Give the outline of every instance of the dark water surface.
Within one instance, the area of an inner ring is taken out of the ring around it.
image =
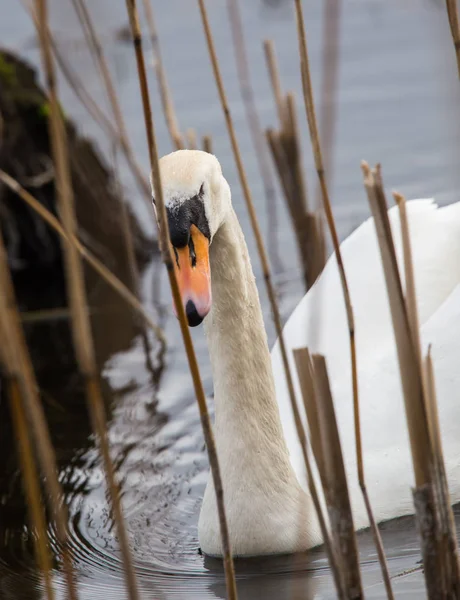
[[[142,340],[121,302],[90,290],[98,309],[93,317],[110,418],[110,440],[122,480],[124,508],[142,595],[146,599],[225,598],[225,588],[221,562],[202,558],[197,551],[196,524],[207,475],[207,460],[178,326],[171,312],[169,291],[161,265],[152,263],[143,275],[143,298],[148,309],[167,328],[168,352],[160,380],[155,382],[146,366]],[[331,191],[340,236],[347,236],[368,214],[359,165],[361,158],[382,163],[388,189],[397,188],[409,198],[434,196],[441,205],[458,200],[460,121],[460,93],[444,3],[439,0],[349,0],[344,3],[341,27],[338,114]],[[80,383],[74,372],[66,344],[57,347],[65,322],[27,325],[34,342],[34,354],[71,511],[72,551],[78,574],[81,600],[126,599],[118,547],[108,510],[102,472],[87,419]],[[197,5],[191,0],[154,2],[166,67],[182,128],[195,127],[201,134],[212,133],[215,151],[233,191],[233,201],[247,238],[258,282],[271,344],[274,337],[262,279],[204,43]],[[267,211],[238,88],[225,1],[207,2],[227,91],[262,228],[272,247],[277,244],[283,265],[275,274],[285,319],[303,295],[292,230],[280,198],[276,231],[267,232]],[[40,579],[35,570],[11,437],[2,406],[1,443],[5,469],[0,479],[0,600],[38,600],[44,597]],[[267,36],[275,40],[284,89],[300,92],[293,3],[252,1],[242,6],[258,110],[265,126],[277,123],[263,57],[261,40]],[[335,598],[325,554],[320,550],[309,555],[236,562],[240,598]],[[92,0],[91,7],[116,79],[131,140],[146,171],[148,161],[132,46],[117,39],[117,32],[128,23],[123,0]],[[416,534],[411,518],[384,525],[383,533],[397,597],[421,598],[425,595]],[[102,106],[104,98],[100,83],[84,46],[69,1],[51,0],[52,23],[63,52]],[[17,0],[1,0],[0,42],[37,65],[39,58],[32,25]],[[322,31],[322,2],[304,3],[315,91],[320,89]],[[359,536],[367,599],[384,597],[376,555],[368,532]],[[63,82],[61,89],[63,105],[83,133],[92,136],[109,157],[110,145]],[[121,166],[120,179],[147,231],[152,232],[146,210],[126,169]],[[162,118],[152,69],[151,92],[162,155],[172,149]],[[202,329],[193,332],[207,394],[212,395],[211,375]],[[315,186],[303,112],[299,110],[311,196]],[[65,598],[63,579],[57,567],[54,577],[58,598]]]

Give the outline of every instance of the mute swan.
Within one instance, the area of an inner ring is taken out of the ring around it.
[[[225,503],[233,553],[248,556],[302,551],[323,542],[317,519],[306,483],[306,476],[291,412],[278,341],[270,356],[256,284],[242,230],[232,206],[230,190],[215,156],[200,151],[179,150],[160,159],[161,176],[181,295],[191,327],[203,321],[211,360],[215,395],[215,436],[224,486]],[[373,222],[370,218],[341,244],[355,314],[364,456],[368,489],[377,522],[413,513],[411,493],[412,469],[398,366],[386,291]],[[460,499],[459,441],[460,397],[460,203],[439,210],[432,200],[418,200],[407,203],[412,245],[423,343],[432,343],[446,465],[453,502]],[[346,316],[335,256],[331,257],[315,286],[303,298],[283,329],[297,389],[298,385],[291,349],[305,346],[326,356],[340,433],[356,530],[369,525],[356,474],[349,347]],[[213,482],[209,477],[198,523],[199,542],[204,553],[218,557],[222,554]],[[393,207],[389,212],[399,259],[401,254],[398,214]]]

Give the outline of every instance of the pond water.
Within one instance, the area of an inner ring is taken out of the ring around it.
[[[124,509],[143,599],[225,598],[225,587],[221,562],[203,558],[198,552],[196,524],[207,475],[207,461],[198,416],[177,322],[172,314],[169,289],[162,267],[153,260],[143,274],[143,298],[147,307],[165,328],[169,347],[161,374],[149,372],[140,334],[121,303],[90,290],[100,310],[92,319],[98,332],[97,347],[103,373],[110,417],[109,435],[122,482]],[[409,198],[434,196],[440,204],[456,201],[459,184],[458,147],[460,140],[460,89],[444,3],[439,0],[347,0],[342,7],[337,117],[330,192],[341,239],[369,215],[361,178],[360,159],[382,163],[387,189],[397,188]],[[34,342],[34,353],[71,514],[72,552],[78,575],[80,599],[126,599],[119,552],[108,510],[102,472],[87,419],[80,383],[73,370],[71,352],[50,347],[67,327],[65,321],[27,325]],[[260,292],[270,344],[275,340],[261,273],[209,63],[196,3],[189,0],[154,2],[165,65],[182,128],[193,127],[201,134],[212,133],[214,148],[233,191],[233,201],[247,239]],[[291,226],[279,192],[276,229],[271,231],[261,182],[241,100],[224,0],[208,2],[213,30],[235,124],[263,232],[281,259],[274,274],[285,320],[302,296],[302,281]],[[35,570],[9,428],[2,405],[1,445],[6,467],[0,479],[0,599],[11,600],[44,598],[41,580]],[[257,105],[264,127],[276,124],[276,115],[263,57],[262,38],[274,39],[284,90],[293,90],[301,100],[293,2],[258,1],[241,3]],[[240,598],[335,598],[325,554],[319,549],[308,556],[236,561]],[[123,0],[92,0],[91,8],[115,76],[130,137],[143,168],[149,167],[132,47],[117,34],[128,24]],[[383,536],[397,597],[421,598],[425,595],[417,538],[412,519],[406,518],[384,525]],[[101,105],[106,105],[100,83],[84,45],[69,1],[51,0],[52,24],[62,51]],[[17,0],[1,0],[0,42],[37,66],[40,60],[32,24]],[[314,86],[319,99],[323,26],[322,0],[304,4]],[[366,598],[384,598],[384,590],[370,534],[359,535]],[[62,81],[62,104],[83,133],[93,137],[110,160],[110,145]],[[150,85],[161,155],[171,150],[150,61]],[[149,234],[153,232],[144,204],[123,166],[118,174],[132,205]],[[192,331],[207,395],[212,398],[211,373],[202,328]],[[304,115],[298,103],[310,197],[316,188]],[[63,578],[57,568],[54,576],[58,599],[65,597]]]

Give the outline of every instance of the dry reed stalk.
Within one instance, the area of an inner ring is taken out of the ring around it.
[[[354,314],[339,242],[328,191],[324,165],[319,138],[311,80],[304,22],[301,0],[295,0],[296,15],[302,83],[306,113],[313,150],[315,164],[321,191],[322,203],[332,240],[342,286],[346,311],[350,342],[350,352],[352,376],[352,386],[358,480],[363,496],[378,555],[387,595],[390,599],[393,598],[389,574],[380,533],[373,515],[365,481],[360,416],[358,378],[355,333]]]
[[[131,290],[138,300],[141,300],[140,289],[140,276],[135,254],[135,249],[130,217],[127,204],[123,199],[122,194],[121,184],[118,178],[115,179],[118,185],[119,192],[118,196],[120,200],[119,202],[121,217],[121,222],[123,238],[126,251],[126,255],[131,279]],[[152,376],[152,384],[154,388],[158,380],[158,371],[162,369],[163,357],[163,349],[160,349],[159,358],[159,369],[154,366],[151,359],[151,347],[144,321],[136,315],[145,355],[145,361],[146,367]],[[116,151],[114,148],[113,157],[114,171],[118,171],[116,163]]]
[[[97,68],[101,74],[106,92],[122,143],[126,145],[128,154],[133,154],[123,116],[115,88],[102,47],[100,43],[89,12],[86,5],[85,0],[71,0],[78,17]],[[122,198],[120,193],[120,211],[123,236],[125,244],[127,259],[131,277],[132,290],[137,296],[139,292],[139,273],[135,257],[134,244],[131,225],[126,203]],[[153,373],[155,369],[151,363],[150,358],[148,338],[145,329],[141,325],[141,332],[148,368]],[[114,172],[118,173],[114,161]]]
[[[413,343],[422,377],[426,406],[426,411],[433,458],[433,484],[434,492],[437,496],[434,501],[434,509],[439,513],[434,517],[438,519],[437,526],[434,530],[441,539],[437,540],[438,544],[444,542],[443,552],[444,560],[438,562],[438,567],[436,575],[437,579],[434,583],[431,575],[432,586],[438,587],[440,578],[443,580],[444,589],[447,589],[452,572],[452,554],[449,550],[449,535],[448,510],[447,504],[449,497],[444,495],[444,488],[442,480],[442,473],[445,473],[441,450],[439,427],[435,394],[433,372],[429,375],[431,379],[429,389],[426,378],[428,366],[424,369],[422,363],[418,313],[417,308],[413,265],[405,198],[401,194],[394,192],[393,196],[398,206],[400,217],[404,262],[405,282],[406,286],[405,293],[405,298],[408,317]],[[424,495],[422,494],[417,497],[422,501],[422,507]],[[435,544],[435,556],[439,549]],[[455,560],[458,564],[455,547]],[[433,527],[437,525],[435,520]],[[414,499],[418,496],[414,495]]]
[[[7,340],[8,345],[1,345],[1,358],[6,366],[8,375],[19,382],[29,422],[30,422],[38,459],[44,478],[50,512],[55,522],[57,538],[61,547],[63,566],[69,600],[77,600],[75,577],[69,551],[68,517],[62,489],[58,477],[57,461],[49,433],[42,405],[38,393],[38,387],[35,377],[19,315],[12,281],[8,265],[6,250],[0,233],[0,331],[2,340]]]
[[[251,78],[241,15],[240,11],[239,0],[227,0],[227,7],[233,41],[233,46],[235,54],[239,85],[254,150],[261,179],[263,184],[267,213],[267,237],[270,241],[268,248],[270,260],[274,269],[279,272],[283,270],[282,263],[279,253],[277,230],[278,228],[276,192],[271,169],[268,149],[257,109]]]
[[[54,600],[55,597],[51,582],[52,562],[48,540],[46,520],[43,506],[38,473],[25,412],[21,395],[19,381],[9,373],[7,385],[11,414],[15,434],[18,457],[20,462],[25,493],[31,528],[35,527],[34,543],[37,565],[43,574],[47,600]],[[8,340],[3,338],[4,349],[8,347]]]
[[[317,411],[316,402],[313,397],[315,393],[314,384],[313,368],[310,353],[308,348],[299,348],[293,350],[299,381],[302,392],[304,407],[308,422],[308,426],[310,434],[310,442],[322,481],[324,476],[324,460],[321,442],[318,413]]]
[[[350,348],[352,368],[353,394],[355,425],[356,449],[359,481],[364,483],[364,476],[362,460],[362,451],[360,425],[356,354],[354,318],[350,295],[341,253],[340,246],[329,197],[325,176],[313,99],[306,40],[301,0],[295,0],[302,80],[302,84],[307,118],[313,150],[316,169],[321,188],[324,209],[332,239],[344,295],[350,340]]]
[[[85,0],[71,0],[85,35],[86,40],[92,56],[101,75],[112,112],[118,131],[121,140],[126,140],[130,152],[132,152],[126,127],[121,108],[118,99],[116,91],[104,53],[89,12]]]
[[[322,75],[320,95],[320,128],[325,169],[330,183],[331,179],[332,162],[331,158],[334,145],[334,140],[336,121],[336,101],[338,82],[339,50],[339,39],[341,12],[342,0],[325,0],[323,4],[322,63],[321,71]],[[321,189],[319,186],[316,193],[316,207],[321,207]]]
[[[288,159],[292,159],[295,183],[298,188],[299,203],[302,209],[306,212],[308,211],[308,203],[307,190],[302,169],[302,162],[300,148],[300,139],[298,126],[297,113],[295,103],[295,96],[293,92],[286,93],[285,110],[285,133],[282,129],[282,134],[289,138],[292,146]]]
[[[431,483],[425,483],[412,489],[412,491],[419,537],[421,541],[422,558],[424,570],[424,576],[428,594],[428,598],[440,598],[444,599],[451,598],[446,594],[443,564],[440,556],[438,539],[439,535],[438,518],[435,493]]]
[[[309,210],[306,185],[304,179],[302,167],[300,139],[296,111],[294,94],[291,92],[286,95],[285,124],[285,130],[282,134],[286,151],[288,168],[292,171],[292,182],[291,215],[301,254],[304,272],[304,278],[308,289],[312,286],[325,266],[326,260],[326,250],[320,211],[313,212]]]
[[[368,165],[363,160],[362,167],[364,175],[364,182],[375,224],[384,270],[398,353],[412,452],[416,485],[420,486],[430,482],[430,469],[431,463],[430,440],[426,414],[421,371],[420,366],[414,346],[412,333],[401,282],[387,211],[387,207],[379,167],[371,171]]]
[[[457,65],[459,79],[460,77],[460,29],[458,12],[457,5],[457,0],[446,0],[446,5],[449,22],[450,27],[455,49]]]
[[[329,513],[331,528],[336,537],[340,560],[342,564],[345,593],[347,598],[359,599],[364,597],[361,580],[359,557],[346,476],[333,403],[326,366],[325,358],[317,354],[312,354],[314,388],[315,392],[312,398],[316,400],[316,409],[321,439],[324,473],[324,478],[326,482],[325,495]]]
[[[155,334],[160,344],[160,354],[163,355],[166,349],[166,339],[164,334],[160,327],[154,322],[136,296],[104,265],[74,236],[69,237],[56,217],[28,192],[14,179],[0,169],[0,180],[2,181],[46,221],[48,225],[60,235],[63,239],[68,241],[70,239],[84,259],[127,303],[132,309],[140,315]]]
[[[309,425],[311,446],[314,454],[323,487],[326,486],[324,466],[324,460],[320,434],[314,387],[312,366],[309,352],[307,348],[294,349],[294,356],[305,409]],[[337,551],[329,533],[320,503],[309,458],[306,450],[307,444],[305,436],[301,440],[307,472],[309,488],[317,514],[325,546],[337,593],[337,597],[341,600],[346,598],[342,565],[337,555]]]
[[[437,482],[438,505],[440,509],[440,530],[442,549],[442,553],[444,557],[443,565],[445,573],[445,587],[456,597],[460,597],[460,566],[455,521],[448,486],[442,447],[434,379],[434,374],[431,356],[431,346],[424,361],[427,403],[427,411],[431,428],[431,435],[435,460],[435,470]]]
[[[323,269],[326,259],[324,240],[319,227],[318,215],[305,210],[305,204],[302,194],[303,176],[302,171],[297,168],[297,147],[296,140],[297,130],[295,134],[286,127],[278,132],[270,128],[265,131],[267,139],[282,187],[296,240],[306,290],[310,289]],[[285,119],[285,124],[289,121]]]
[[[283,96],[281,88],[279,73],[274,47],[273,41],[266,39],[263,44],[269,74],[278,115],[279,125],[282,126],[284,118],[284,107]]]
[[[161,50],[156,28],[151,1],[152,0],[143,0],[144,10],[147,20],[152,48],[155,70],[159,86],[160,94],[163,110],[169,133],[176,150],[184,148],[184,144],[182,138],[178,125],[171,93],[167,81],[162,59]]]
[[[160,174],[159,162],[154,123],[150,105],[145,66],[142,50],[142,39],[137,9],[135,0],[126,0],[127,7],[137,64],[141,96],[143,104],[145,124],[157,213],[162,256],[167,270],[173,298],[176,307],[198,406],[214,484],[222,543],[227,590],[229,600],[237,600],[236,582],[227,521],[225,513],[223,484],[218,460],[216,446],[199,369],[181,297],[174,267],[165,205],[163,197]]]
[[[202,147],[204,151],[213,154],[212,141],[212,136],[210,135],[204,135],[202,138]]]
[[[444,579],[443,584],[446,591],[454,586],[459,592],[460,578],[456,538],[452,526],[453,516],[447,484],[442,448],[433,372],[430,350],[424,364],[422,364],[419,323],[416,299],[414,272],[405,197],[395,191],[393,195],[399,209],[403,247],[405,279],[406,284],[405,297],[409,323],[414,347],[420,366],[425,397],[427,418],[433,461],[433,486],[436,497],[434,503],[437,511],[439,543],[441,547],[435,548],[435,554],[442,555],[444,559],[439,561],[436,577],[440,576]]]
[[[104,113],[83,84],[81,80],[71,67],[59,50],[50,30],[48,29],[48,34],[54,55],[62,73],[77,97],[93,119],[102,128],[112,141],[118,144],[124,153],[127,163],[142,194],[149,206],[150,213],[150,202],[148,199],[150,192],[150,187],[147,179],[144,175],[141,168],[137,162],[131,147],[128,137],[122,137],[112,123]],[[21,2],[29,13],[37,29],[38,27],[38,20],[32,3],[35,0],[21,0]]]
[[[292,192],[291,185],[291,179],[290,177],[291,173],[286,163],[286,158],[283,146],[282,134],[280,131],[276,131],[272,128],[269,128],[265,131],[268,144],[270,148],[275,166],[276,167],[283,191],[285,197],[289,207]]]
[[[410,246],[407,225],[403,210],[401,224],[403,232],[405,259],[407,283],[409,287],[406,301],[404,297],[387,209],[387,205],[379,165],[371,171],[368,165],[363,161],[362,166],[364,182],[375,224],[384,271],[397,349],[411,448],[416,486],[413,491],[413,496],[422,550],[425,580],[430,597],[445,597],[445,558],[440,541],[440,525],[442,508],[439,504],[440,495],[437,483],[440,479],[436,474],[437,462],[433,444],[429,408],[420,359],[420,351],[414,346],[417,336],[411,328],[418,323],[416,307],[408,305],[415,302],[415,292],[410,290],[413,283],[412,265],[407,263],[410,257]]]
[[[393,196],[397,204],[399,212],[401,229],[401,235],[403,248],[405,283],[405,297],[408,319],[415,350],[420,367],[419,368],[422,375],[422,383],[423,381],[423,374],[421,352],[420,334],[418,313],[416,297],[415,281],[408,221],[407,217],[406,202],[404,196],[394,191]]]
[[[135,600],[139,598],[136,579],[129,547],[129,543],[124,521],[118,487],[108,445],[106,417],[96,362],[89,317],[86,310],[87,305],[82,263],[77,249],[70,241],[77,231],[66,134],[59,106],[52,51],[48,33],[47,0],[36,0],[39,29],[38,33],[51,108],[49,122],[51,144],[54,158],[60,214],[68,239],[63,245],[69,300],[72,316],[72,330],[76,356],[80,371],[85,381],[89,413],[93,428],[96,434],[102,456],[106,480],[112,503],[112,511],[117,530],[129,598]]]
[[[196,131],[192,128],[190,128],[186,130],[185,134],[187,141],[187,147],[190,149],[195,150],[198,148],[197,141],[197,135]]]
[[[268,67],[271,75],[273,92],[279,115],[280,127],[278,133],[271,129],[266,130],[267,139],[283,190],[296,238],[298,250],[302,265],[305,287],[306,291],[311,287],[324,267],[326,260],[326,251],[320,215],[310,212],[308,208],[307,190],[302,169],[301,149],[295,105],[295,98],[292,92],[287,94],[285,100],[282,96],[281,86],[277,69],[273,43],[269,41],[265,45]]]

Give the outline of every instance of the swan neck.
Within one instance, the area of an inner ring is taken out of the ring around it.
[[[214,385],[216,430],[218,434],[235,435],[241,439],[247,430],[260,434],[260,443],[278,448],[281,453],[287,452],[276,400],[271,360],[258,292],[245,240],[235,213],[232,209],[226,220],[216,233],[210,248],[210,260],[212,283],[213,307],[206,323],[206,331],[212,366]]]

